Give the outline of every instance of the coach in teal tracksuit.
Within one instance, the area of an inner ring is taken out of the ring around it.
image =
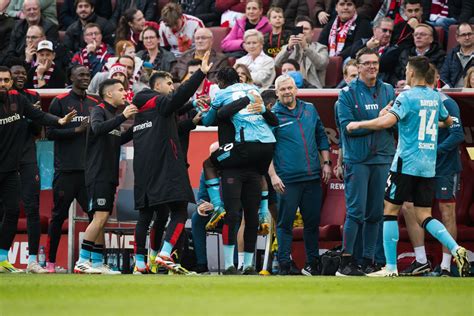
[[[278,100],[272,110],[278,118],[280,125],[274,129],[276,143],[273,160],[274,169],[270,168],[269,172],[273,186],[279,195],[277,226],[278,254],[280,269],[280,274],[288,274],[290,270],[290,259],[293,223],[298,206],[304,220],[304,239],[306,255],[306,264],[302,272],[305,276],[318,274],[319,268],[318,262],[319,254],[318,246],[321,199],[321,172],[323,181],[329,180],[331,173],[329,154],[329,142],[319,115],[313,104],[296,99],[297,88],[292,78],[286,75],[282,75],[277,79],[275,84]],[[318,152],[320,152],[323,159],[322,163],[319,158]]]
[[[383,201],[385,184],[392,159],[395,152],[394,138],[391,130],[372,131],[362,129],[348,134],[346,126],[353,121],[369,120],[378,117],[380,113],[395,98],[393,87],[377,79],[379,58],[376,52],[364,48],[357,57],[359,72],[359,77],[340,91],[337,107],[338,124],[340,128],[340,137],[342,144],[345,172],[344,176],[347,213],[343,234],[343,244],[344,254],[342,263],[337,274],[342,276],[363,275],[373,269],[373,261],[379,226],[383,215]],[[353,262],[354,246],[359,229],[362,229],[363,257],[364,264],[361,271]]]

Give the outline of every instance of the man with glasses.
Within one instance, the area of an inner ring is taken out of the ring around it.
[[[208,74],[207,75],[207,79],[213,82],[216,82],[216,76],[219,70],[229,66],[228,61],[225,55],[217,52],[212,48],[213,44],[213,35],[210,29],[206,28],[199,28],[194,34],[194,38],[195,48],[187,50],[177,61],[177,63],[173,69],[172,74],[175,81],[181,82],[186,74],[189,61],[196,59],[202,60],[203,57],[206,51],[210,51],[210,61],[213,65]]]
[[[86,44],[85,48],[78,51],[73,57],[71,61],[72,64],[79,64],[83,65],[87,67],[91,73],[91,77],[94,77],[97,73],[101,71],[103,67],[107,62],[109,58],[113,56],[113,50],[107,44],[102,41],[102,32],[99,25],[95,23],[90,23],[84,26],[84,40]]]
[[[447,56],[440,72],[441,79],[449,88],[459,87],[463,87],[464,83],[464,78],[468,69],[474,65],[474,36],[473,27],[467,23],[462,23],[457,28],[456,35],[456,39],[459,45],[452,49]]]
[[[378,117],[390,109],[395,96],[393,87],[377,78],[379,70],[379,58],[378,51],[364,48],[358,52],[356,59],[358,65],[359,77],[351,82],[340,92],[338,101],[337,114],[343,151],[345,194],[347,213],[343,231],[343,253],[340,267],[336,276],[361,276],[375,271],[374,257],[379,228],[382,222],[383,210],[384,187],[395,150],[393,131],[389,129],[377,131],[363,130],[349,132],[345,129],[349,123]],[[363,238],[362,269],[357,264],[353,256],[359,229]]]
[[[413,35],[415,47],[408,47],[401,51],[398,64],[395,68],[395,72],[390,80],[391,83],[398,88],[402,88],[406,85],[405,76],[405,71],[409,58],[415,56],[426,56],[429,60],[429,62],[435,65],[437,69],[441,69],[445,59],[446,54],[439,44],[439,43],[434,40],[433,28],[427,24],[421,23],[415,27]]]
[[[377,50],[380,56],[379,79],[387,83],[391,73],[393,73],[396,64],[397,64],[400,52],[398,47],[390,45],[390,42],[394,27],[394,23],[392,19],[388,17],[384,17],[375,22],[373,28],[373,36],[370,38],[363,38],[354,43],[350,57],[355,58],[359,50],[365,47],[372,49]]]

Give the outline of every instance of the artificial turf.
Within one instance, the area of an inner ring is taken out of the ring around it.
[[[150,315],[294,315],[402,315],[474,315],[474,278],[439,278],[431,277],[409,278],[383,278],[379,279],[322,277],[200,276],[133,275],[111,276],[67,275],[0,275],[0,315],[68,315]]]

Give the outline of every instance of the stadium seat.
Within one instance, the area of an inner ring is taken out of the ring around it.
[[[454,47],[458,45],[457,41],[456,40],[456,30],[458,25],[452,25],[449,27],[448,36],[446,51],[447,52],[449,53]]]
[[[322,28],[314,28],[313,31],[314,32],[313,35],[312,41],[315,42],[317,42],[322,31]]]
[[[437,26],[436,28],[435,26],[435,30],[437,34],[438,39],[438,43],[440,44],[443,49],[445,49],[445,33],[442,27]]]
[[[335,57],[330,57],[328,66],[326,70],[325,85],[326,88],[332,88],[336,87],[338,83],[342,80],[343,75],[342,74],[342,58],[339,56],[333,56]]]
[[[221,45],[222,41],[229,32],[230,30],[229,28],[219,27],[211,27],[209,28],[213,34],[213,46],[212,48],[218,52],[222,52],[222,50]]]
[[[320,240],[325,241],[337,241],[342,240],[341,227],[344,223],[346,211],[344,191],[344,184],[342,181],[335,179],[330,179],[328,183],[326,196],[321,209],[320,226],[319,230],[320,232]]]

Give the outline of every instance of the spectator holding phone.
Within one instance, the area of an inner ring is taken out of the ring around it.
[[[314,26],[312,20],[306,16],[298,16],[295,20],[296,29],[298,34],[291,35],[288,44],[282,47],[280,53],[276,56],[275,61],[276,67],[281,67],[286,60],[293,59],[299,63],[301,72],[304,78],[313,86],[317,88],[323,88],[325,84],[326,69],[329,62],[328,50],[326,46],[312,40],[314,33],[313,28]]]

